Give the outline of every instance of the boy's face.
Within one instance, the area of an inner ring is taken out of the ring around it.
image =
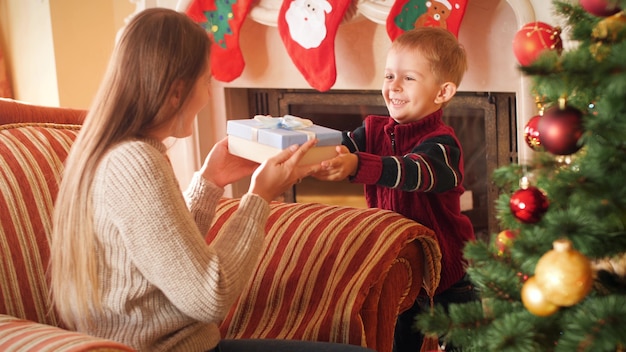
[[[440,109],[444,101],[443,94],[443,85],[437,82],[436,78],[432,72],[429,63],[418,50],[405,48],[392,48],[388,53],[386,62],[384,83],[382,89],[382,94],[391,117],[398,123],[407,123],[419,120]]]

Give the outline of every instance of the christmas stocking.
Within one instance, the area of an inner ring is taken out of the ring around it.
[[[386,25],[388,34],[392,41],[403,32],[411,29],[424,26],[437,27],[441,27],[446,29],[458,37],[458,33],[461,21],[465,12],[468,0],[396,0],[389,13]]]
[[[253,0],[191,0],[191,2],[185,11],[187,15],[195,21],[203,26],[211,37],[213,42],[211,49],[211,71],[214,78],[223,82],[229,82],[240,76],[243,70],[245,63],[239,45],[239,40],[240,28],[250,9]]]
[[[279,33],[290,57],[310,86],[319,91],[328,91],[336,81],[336,70],[334,48],[335,37],[339,25],[350,4],[348,0],[284,0],[279,11],[278,22]]]

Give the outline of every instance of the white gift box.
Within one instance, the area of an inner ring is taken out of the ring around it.
[[[302,164],[316,163],[333,158],[337,155],[336,146],[341,144],[342,138],[341,131],[313,124],[307,120],[287,115],[283,118],[269,117],[256,117],[252,119],[232,120],[227,120],[227,129],[229,149],[230,153],[260,163],[292,145],[296,144],[300,145],[313,138],[317,138],[318,144],[307,152],[300,162]]]

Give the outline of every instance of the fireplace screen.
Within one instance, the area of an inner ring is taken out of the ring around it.
[[[487,240],[489,233],[498,232],[495,216],[495,201],[497,197],[497,190],[489,178],[496,167],[517,161],[517,149],[514,93],[477,93],[459,92],[444,110],[444,121],[455,129],[464,151],[465,174],[464,185],[467,191],[462,200],[462,209],[471,219],[478,237]],[[249,115],[264,114],[279,116],[290,114],[310,119],[316,124],[340,130],[352,130],[361,125],[364,118],[369,114],[388,115],[384,101],[379,91],[331,91],[322,93],[312,90],[256,89],[245,89],[247,92]],[[346,182],[326,182],[307,178],[284,197],[286,201],[323,203],[359,207],[366,207],[363,192],[363,186]],[[241,96],[241,91],[235,95]]]

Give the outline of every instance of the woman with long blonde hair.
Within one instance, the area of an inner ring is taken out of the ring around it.
[[[66,162],[53,216],[50,271],[52,298],[60,317],[69,328],[89,334],[118,341],[142,351],[210,351],[216,348],[220,339],[218,326],[251,276],[263,245],[264,231],[269,213],[269,202],[291,187],[296,181],[316,171],[319,165],[297,165],[303,154],[314,145],[315,141],[291,147],[260,165],[229,154],[226,139],[220,140],[213,148],[182,195],[163,143],[167,137],[189,137],[196,114],[210,101],[209,39],[204,29],[181,13],[161,8],[153,8],[137,14],[125,28],[117,44],[104,79]],[[242,197],[238,210],[214,241],[207,245],[204,239],[225,186],[251,174],[253,178],[248,192]],[[247,343],[262,347],[260,340],[230,345],[237,350],[247,350]],[[310,344],[296,342],[296,349]],[[274,344],[269,349],[280,350]]]

